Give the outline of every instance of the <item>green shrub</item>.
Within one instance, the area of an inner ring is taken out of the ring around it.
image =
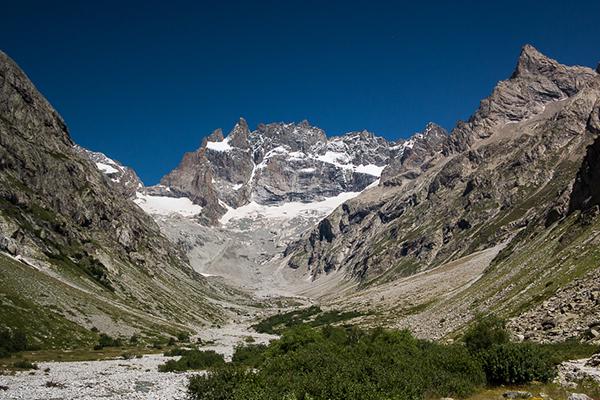
[[[24,351],[29,348],[27,337],[25,333],[19,329],[12,330],[4,329],[0,329],[0,357],[4,357],[16,352]]]
[[[122,342],[120,339],[116,338],[116,339],[106,334],[102,333],[99,338],[98,343],[94,346],[94,350],[100,350],[106,347],[118,347],[122,346]]]
[[[135,334],[130,337],[129,342],[132,345],[137,345],[139,342],[139,336]]]
[[[485,317],[479,317],[475,324],[470,328],[468,329],[463,338],[466,346],[473,354],[489,349],[494,345],[508,343],[510,338],[508,331],[506,330],[504,321],[492,315]]]
[[[258,400],[263,398],[258,396],[260,392],[252,393],[252,385],[249,383],[253,382],[254,374],[242,368],[232,367],[223,367],[215,369],[206,375],[196,375],[189,379],[188,391],[192,400],[231,400],[238,399],[251,400],[255,399]]]
[[[256,368],[264,362],[267,346],[263,344],[252,344],[248,345],[241,345],[236,347],[233,355],[232,362],[235,364]]]
[[[196,350],[183,351],[181,358],[178,360],[170,360],[159,366],[159,372],[174,372],[192,370],[199,370],[224,365],[225,363],[223,356],[211,350],[204,351]]]
[[[32,369],[36,370],[38,369],[38,365],[30,362],[26,360],[19,360],[13,363],[13,367],[17,369]]]
[[[283,334],[281,338],[265,347],[264,352],[259,348],[249,350],[242,347],[235,350],[234,362],[203,377],[195,377],[190,381],[189,392],[194,399],[278,399],[311,399],[350,400],[419,399],[426,395],[463,397],[473,392],[485,379],[479,362],[462,345],[446,346],[416,339],[407,331],[393,331],[378,329],[369,332],[354,328],[329,327],[319,330],[303,325],[298,325]]]
[[[533,381],[547,382],[553,378],[556,374],[556,369],[552,359],[551,354],[544,350],[538,345],[527,343],[506,343],[504,344],[496,344],[481,354],[483,368],[487,378],[488,383],[497,385],[508,384],[524,384]]]
[[[277,314],[267,318],[252,326],[256,331],[260,333],[279,334],[286,330],[295,326],[305,324],[314,327],[320,327],[351,319],[363,315],[357,311],[346,312],[341,312],[335,310],[324,312],[317,306],[312,306],[307,308],[291,311],[290,312]]]
[[[184,331],[177,333],[177,340],[180,342],[189,342],[190,340],[190,334],[187,332],[182,332]]]

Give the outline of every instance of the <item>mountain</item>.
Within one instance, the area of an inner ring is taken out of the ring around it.
[[[88,159],[94,163],[99,170],[103,172],[106,177],[110,180],[108,184],[112,186],[127,198],[136,199],[136,193],[144,187],[143,183],[134,170],[108,157],[104,154],[100,152],[95,152],[74,144],[75,151],[83,158]]]
[[[353,288],[368,294],[371,288],[387,299],[378,305],[394,322],[434,337],[444,336],[459,328],[477,313],[495,310],[507,316],[514,316],[553,295],[557,289],[596,268],[597,263],[589,263],[597,254],[590,228],[599,222],[591,216],[584,225],[573,216],[583,208],[589,208],[598,198],[595,187],[597,143],[590,145],[598,135],[598,115],[600,107],[600,75],[590,68],[565,66],[543,55],[531,46],[522,48],[515,70],[509,79],[501,81],[468,121],[458,123],[448,136],[440,135],[433,147],[394,160],[384,170],[379,185],[346,202],[286,250],[286,263],[317,283],[327,275],[337,276],[339,287],[355,282]],[[465,265],[483,255],[486,261],[462,272],[478,271],[457,288],[409,303],[416,310],[405,314],[398,311],[399,294],[392,287]],[[361,294],[331,288],[331,293],[321,293],[334,301],[348,295],[360,301]]]
[[[226,137],[218,129],[205,139],[197,151],[185,154],[179,166],[161,180],[161,186],[149,189],[150,193],[165,194],[165,189],[173,196],[186,197],[203,208],[202,214],[213,224],[230,209],[234,209],[250,204],[273,205],[295,202],[309,203],[334,197],[344,193],[359,192],[376,181],[390,160],[402,154],[405,141],[390,142],[367,131],[351,132],[339,137],[327,137],[324,131],[304,121],[300,123],[281,123],[261,124],[255,131],[250,131],[245,120],[241,119]]]
[[[128,198],[140,184],[134,172],[95,153],[90,153],[74,145],[63,120],[14,62],[0,51],[0,294],[0,323],[11,328],[20,327],[34,340],[45,345],[69,345],[94,340],[93,327],[112,334],[161,335],[207,324],[227,318],[221,303],[239,296],[243,301],[247,297],[218,283],[211,283],[191,268],[184,253],[163,236],[155,222]]]
[[[330,213],[339,205],[378,183],[381,172],[394,160],[406,157],[416,160],[437,148],[442,137],[448,135],[441,127],[431,124],[408,140],[392,142],[367,131],[356,131],[339,136],[327,137],[324,131],[305,122],[260,124],[254,131],[250,131],[245,120],[241,119],[226,137],[218,129],[205,138],[197,151],[185,154],[179,166],[163,178],[160,185],[138,188],[135,201],[140,207],[153,216],[165,235],[185,250],[193,269],[204,275],[218,275],[259,295],[273,295],[294,296],[296,285],[274,277],[272,271],[288,245]]]
[[[15,65],[4,55],[2,66],[0,167],[1,191],[0,243],[4,298],[16,298],[2,305],[16,324],[25,324],[15,311],[17,304],[28,303],[33,315],[45,318],[39,307],[57,307],[56,320],[43,322],[49,327],[76,325],[81,340],[88,338],[91,326],[102,325],[104,331],[154,333],[222,321],[253,309],[250,302],[318,302],[329,308],[356,311],[355,323],[409,328],[420,337],[453,338],[479,313],[495,312],[510,319],[509,328],[519,337],[550,341],[573,337],[594,339],[598,319],[598,262],[600,258],[600,195],[596,184],[600,162],[600,74],[590,68],[564,65],[525,45],[509,78],[500,82],[467,121],[460,121],[450,133],[432,122],[406,140],[391,141],[364,130],[331,137],[307,122],[261,124],[252,131],[241,118],[226,137],[219,128],[202,140],[199,149],[185,154],[178,167],[163,177],[159,185],[144,187],[134,171],[104,155],[74,145],[62,120]],[[47,297],[41,287],[51,287],[54,293]],[[25,281],[28,291],[18,291]]]

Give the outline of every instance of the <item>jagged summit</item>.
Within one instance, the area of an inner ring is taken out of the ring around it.
[[[402,142],[394,143],[365,130],[328,138],[323,130],[305,120],[298,123],[276,123],[260,124],[251,132],[245,119],[240,118],[228,135],[224,136],[221,130],[216,131],[204,140],[202,146],[194,152],[186,154],[180,165],[161,180],[161,194],[167,186],[172,196],[184,196],[204,207],[203,214],[213,223],[230,208],[236,208],[252,202],[260,204],[278,204],[293,201],[309,202],[318,201],[345,193],[358,193],[378,179],[384,167],[404,150]]]
[[[522,48],[518,59],[516,68],[512,76],[514,78],[529,74],[543,74],[557,67],[559,64],[543,54],[530,44],[526,44]]]

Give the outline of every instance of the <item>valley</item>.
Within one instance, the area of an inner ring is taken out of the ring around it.
[[[219,128],[203,139],[199,148],[184,154],[178,166],[163,177],[158,185],[145,186],[134,170],[104,154],[75,145],[62,118],[7,55],[0,53],[0,326],[3,337],[27,337],[27,346],[0,354],[0,364],[8,371],[0,379],[9,398],[103,398],[182,398],[190,373],[158,372],[159,364],[184,362],[214,352],[231,361],[245,344],[253,351],[266,352],[289,369],[286,344],[311,360],[313,345],[347,367],[346,351],[358,351],[367,363],[381,363],[377,351],[418,352],[425,361],[418,373],[439,372],[438,355],[456,358],[457,364],[481,378],[478,388],[493,374],[475,361],[493,354],[457,346],[488,315],[506,320],[505,340],[495,344],[534,353],[549,348],[554,354],[547,364],[559,371],[573,355],[590,357],[600,343],[600,220],[597,181],[600,164],[600,74],[591,68],[563,65],[527,45],[522,48],[513,74],[497,86],[467,121],[461,121],[449,132],[433,122],[408,138],[392,141],[363,130],[332,137],[308,122],[259,124],[253,131],[242,117],[226,136]],[[256,382],[244,372],[222,370],[196,379],[208,385],[239,378],[240,388],[271,391],[278,383],[260,374],[273,366],[250,359],[241,366],[258,369]],[[415,395],[454,393],[438,382],[421,382]],[[39,363],[40,370],[21,372],[16,364],[23,359]],[[471,383],[451,388],[464,397],[473,393]],[[121,360],[117,353],[103,354],[104,347],[122,349]],[[264,332],[259,323],[280,320]],[[449,385],[460,383],[464,376],[457,373]],[[383,372],[376,384],[383,385],[388,378]],[[358,346],[361,339],[376,352]],[[167,357],[158,350],[180,352]],[[73,351],[82,359],[68,359]],[[344,368],[349,377],[357,372]]]

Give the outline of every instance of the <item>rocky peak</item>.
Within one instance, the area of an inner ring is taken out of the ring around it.
[[[516,68],[512,76],[513,78],[525,76],[532,74],[540,74],[542,75],[550,73],[557,68],[560,64],[544,55],[531,45],[527,44],[522,48]]]
[[[543,56],[533,48],[527,46],[522,52],[516,74],[511,79],[501,82],[468,121],[457,125],[450,136],[433,124],[400,145],[402,150],[383,171],[379,186],[354,198],[337,209],[298,242],[288,246],[289,266],[306,268],[307,274],[313,277],[342,267],[348,275],[361,279],[410,273],[457,258],[511,239],[522,240],[516,233],[526,228],[531,233],[543,230],[549,209],[569,202],[568,193],[588,144],[600,129],[600,78],[589,68],[564,66]],[[570,209],[588,209],[600,204],[600,195],[597,188],[600,147],[596,144],[588,149],[582,172],[577,179]]]
[[[494,132],[498,132],[501,127],[511,123],[517,123],[539,115],[545,111],[548,104],[564,100],[574,95],[590,85],[597,75],[592,69],[578,66],[565,66],[545,56],[530,45],[525,45],[521,51],[515,71],[509,79],[498,83],[489,97],[481,101],[479,108],[467,122],[459,122],[452,132],[450,141],[444,150],[445,154],[464,151],[474,146],[483,139],[489,138]]]
[[[210,142],[220,142],[224,140],[222,129],[218,128],[219,129],[215,129],[206,139]]]
[[[428,140],[433,140],[436,138],[445,137],[449,134],[448,133],[444,128],[437,124],[433,122],[429,122],[422,133],[424,138]]]
[[[405,180],[413,180],[429,167],[431,160],[436,157],[447,143],[448,139],[448,133],[444,128],[430,121],[426,126],[423,131],[416,133],[408,140],[401,143],[396,146],[399,150],[397,156],[393,158],[387,167],[383,170],[380,184],[386,186],[401,186]]]
[[[244,118],[240,118],[228,136],[229,142],[233,147],[236,147],[241,149],[245,149],[249,148],[249,139],[250,131],[247,123]]]
[[[250,131],[245,120],[241,118],[226,138],[219,130],[215,131],[196,152],[186,154],[178,167],[161,180],[161,184],[170,189],[171,194],[188,197],[195,203],[204,207],[203,213],[211,213],[212,222],[229,207],[236,208],[252,202],[260,204],[279,204],[291,201],[311,202],[337,196],[342,193],[359,192],[376,180],[389,160],[398,153],[397,143],[392,143],[365,130],[328,138],[323,130],[305,121],[298,123],[279,123],[260,124],[255,131]]]
[[[265,124],[260,124],[255,131],[251,133],[250,138],[255,150],[260,150],[265,153],[279,146],[287,146],[291,152],[300,151],[312,151],[316,146],[323,145],[328,141],[325,132],[319,128],[311,125],[305,120],[300,123],[282,123],[284,122]]]
[[[91,161],[97,169],[103,172],[108,179],[109,184],[126,197],[132,199],[136,197],[136,192],[143,188],[143,183],[132,168],[127,167],[116,161],[108,157],[104,153],[91,151],[75,144],[74,149],[79,155]]]

